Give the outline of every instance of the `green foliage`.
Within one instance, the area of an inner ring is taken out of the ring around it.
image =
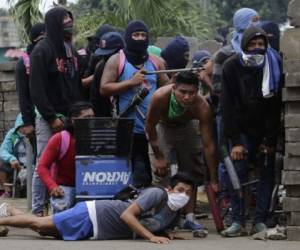
[[[8,11],[6,9],[2,8],[0,8],[0,17],[3,16],[8,16]]]
[[[85,37],[94,33],[99,26],[105,23],[110,24],[121,30],[124,29],[129,21],[135,19],[139,19],[146,22],[150,29],[152,39],[158,36],[172,36],[179,34],[189,36],[195,36],[201,39],[211,38],[214,33],[214,23],[219,19],[215,8],[211,7],[206,13],[200,7],[199,1],[195,0],[186,1],[180,0],[132,0],[101,0],[97,1],[79,0],[77,5],[70,5],[76,16],[80,15],[76,20],[78,34],[76,38],[79,43],[83,41]],[[86,14],[82,15],[78,11],[80,8]]]
[[[32,25],[33,25],[38,22],[42,22],[42,15],[39,9],[39,5],[41,1],[42,0],[8,0],[9,5],[10,7],[9,11],[13,18],[19,30],[21,39],[24,45],[28,43],[29,41],[29,37],[28,35],[31,29]]]

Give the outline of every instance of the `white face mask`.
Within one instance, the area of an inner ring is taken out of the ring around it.
[[[168,201],[167,203],[169,207],[172,211],[176,211],[180,209],[185,206],[188,202],[189,200],[189,196],[188,196],[184,193],[168,193]]]
[[[246,66],[259,66],[263,64],[265,59],[265,55],[257,54],[245,54],[243,51],[242,53],[242,58]]]

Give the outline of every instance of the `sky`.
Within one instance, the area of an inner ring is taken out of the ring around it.
[[[41,4],[42,3],[40,8],[42,12],[46,12],[49,8],[51,8],[52,5],[53,7],[53,1],[57,3],[57,0],[41,0]],[[8,8],[7,0],[0,0],[0,8]],[[77,0],[67,0],[67,2],[71,2],[73,3],[79,1]]]

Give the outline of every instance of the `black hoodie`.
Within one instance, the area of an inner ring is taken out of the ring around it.
[[[67,115],[70,106],[75,102],[81,100],[80,91],[80,81],[76,55],[74,50],[71,45],[71,50],[72,54],[67,56],[66,50],[64,45],[63,26],[63,20],[66,15],[70,15],[72,19],[72,14],[63,8],[59,7],[55,7],[47,12],[45,17],[46,33],[46,38],[39,42],[35,47],[30,56],[31,67],[30,68],[30,91],[33,102],[39,112],[44,119],[48,121],[52,121],[57,117],[56,114],[60,114]]]
[[[280,119],[281,99],[280,94],[274,94],[274,96],[269,98],[264,98],[262,94],[262,90],[263,68],[255,68],[242,66],[240,55],[236,54],[225,61],[223,68],[222,78],[221,106],[223,126],[223,131],[226,138],[230,139],[233,145],[242,145],[241,135],[244,134],[263,143],[268,146],[275,146],[280,123]],[[250,40],[258,34],[257,28],[250,28],[245,31],[242,41],[241,48],[245,51],[246,47]],[[262,30],[262,35],[266,40],[265,32]]]

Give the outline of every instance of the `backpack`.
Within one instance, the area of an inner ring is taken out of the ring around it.
[[[122,74],[125,66],[126,57],[125,54],[123,50],[120,50],[119,53],[119,59],[118,71],[117,74],[119,79]],[[110,98],[111,104],[111,108],[113,116],[114,117],[118,117],[119,110],[118,109],[118,96],[111,96]],[[159,67],[159,62],[156,57],[151,54],[149,54],[149,59],[150,61],[153,65],[156,71]]]
[[[61,136],[61,142],[59,151],[59,155],[58,160],[61,160],[66,154],[69,148],[71,139],[71,136],[69,132],[65,130],[59,132]],[[50,168],[50,172],[51,176],[55,181],[57,175],[58,169],[58,165],[55,163],[53,163]]]

